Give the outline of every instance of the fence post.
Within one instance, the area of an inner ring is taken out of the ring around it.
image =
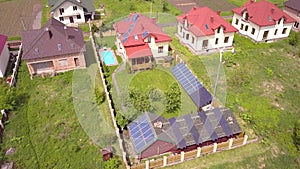
[[[149,162],[150,163],[148,159],[146,162],[146,169],[149,169],[150,168],[149,164],[150,166]]]
[[[247,143],[248,135],[244,135],[243,145],[245,145]]]
[[[185,155],[184,151],[181,151],[181,162],[185,161],[184,160],[184,153]]]
[[[228,149],[231,149],[233,144],[233,139],[231,137],[229,140],[229,145]]]
[[[214,143],[213,146],[213,152],[215,153],[217,149],[217,143]]]
[[[167,156],[163,156],[163,166],[166,166],[167,164]]]
[[[201,153],[201,147],[198,147],[197,150],[197,157],[200,157]]]

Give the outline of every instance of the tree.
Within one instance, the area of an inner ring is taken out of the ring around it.
[[[104,102],[106,97],[105,92],[98,87],[96,87],[95,90],[96,101],[98,104],[99,105],[100,105]]]
[[[121,113],[117,112],[116,115],[116,121],[119,126],[123,129],[128,123],[128,120],[124,117],[123,117]]]
[[[179,110],[181,106],[181,93],[180,88],[179,88],[177,83],[175,83],[171,84],[171,85],[166,93],[166,111],[169,113],[175,112]]]
[[[166,0],[162,0],[162,8],[163,12],[169,11],[168,10],[167,5],[168,7],[168,2]]]
[[[131,88],[130,90],[129,88],[129,96],[131,104],[135,107],[134,108],[142,112],[145,112],[150,110],[151,106],[148,96],[148,93],[143,93],[139,91],[139,90],[135,88]]]
[[[294,126],[294,134],[293,138],[295,146],[296,146],[297,150],[300,150],[300,119],[298,119]]]
[[[114,158],[113,158],[109,159],[109,160],[105,162],[105,169],[115,169],[119,168],[120,163],[118,159]]]
[[[1,86],[0,84],[0,110],[5,109],[11,110],[15,109],[16,103],[18,100],[16,99],[18,99],[20,95],[19,96],[15,89],[16,88],[11,88],[9,91],[9,87],[4,83],[3,82]]]
[[[292,31],[291,30],[288,40],[290,45],[295,46],[298,44],[298,36],[296,32]]]

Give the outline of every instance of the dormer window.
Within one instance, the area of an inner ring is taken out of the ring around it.
[[[220,33],[221,29],[221,27],[220,27],[217,29],[217,33]]]
[[[73,6],[73,11],[77,11],[77,6]]]
[[[248,21],[249,17],[249,16],[248,12],[245,12],[244,16],[244,20]]]
[[[151,43],[151,36],[148,36],[148,43]]]
[[[135,34],[134,37],[135,40],[138,40],[138,35]]]
[[[278,21],[278,25],[279,24],[282,22],[284,22],[284,18],[280,18]]]

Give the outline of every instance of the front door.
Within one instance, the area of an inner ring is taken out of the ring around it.
[[[202,49],[206,49],[208,46],[208,40],[203,40]]]
[[[74,58],[75,66],[78,67],[79,65],[79,59],[78,58]]]
[[[73,17],[69,17],[70,23],[74,23],[74,21]]]
[[[269,31],[264,31],[263,38],[263,39],[267,39]]]

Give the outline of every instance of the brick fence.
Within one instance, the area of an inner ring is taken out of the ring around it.
[[[184,162],[185,161],[197,158],[202,156],[205,155],[217,152],[224,150],[227,150],[242,146],[246,144],[251,143],[255,141],[257,141],[257,139],[247,141],[249,136],[245,135],[243,137],[235,139],[230,139],[226,142],[219,143],[215,143],[212,145],[207,146],[203,147],[198,147],[197,149],[186,152],[183,151],[179,154],[178,154],[171,156],[164,156],[161,158],[154,160],[148,160],[141,164],[132,166],[129,168],[134,169],[147,169],[158,168],[173,165]]]

